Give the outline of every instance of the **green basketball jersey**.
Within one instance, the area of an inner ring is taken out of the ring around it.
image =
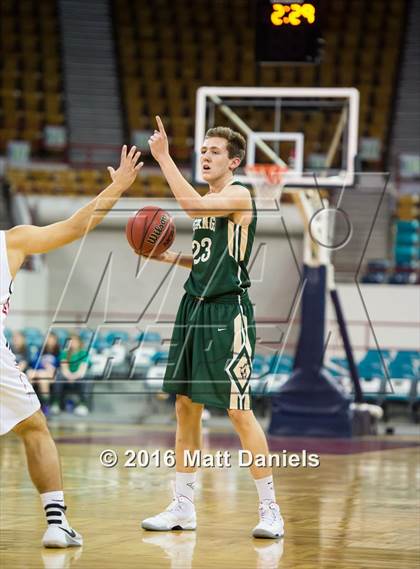
[[[247,269],[255,234],[257,219],[256,207],[252,199],[252,206],[253,210],[251,223],[246,227],[235,223],[227,217],[207,217],[194,219],[193,226],[193,240],[192,244],[193,264],[190,275],[184,286],[186,292],[194,296],[209,298],[230,294],[241,295],[251,285]],[[232,183],[242,185],[238,182]]]

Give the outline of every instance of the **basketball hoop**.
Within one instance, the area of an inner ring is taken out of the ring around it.
[[[253,164],[245,166],[245,171],[248,178],[248,182],[253,186],[256,197],[260,205],[264,204],[268,206],[274,200],[280,200],[282,190],[285,182],[284,177],[288,170],[287,167],[276,164],[269,164],[262,163],[258,164]]]

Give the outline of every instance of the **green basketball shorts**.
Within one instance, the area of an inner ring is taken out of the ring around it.
[[[236,409],[247,410],[251,409],[250,381],[256,338],[256,333],[253,307],[246,293],[241,299],[236,295],[219,297],[210,301],[185,294],[179,307],[173,331],[163,389],[167,393],[186,395],[194,402],[226,409]]]

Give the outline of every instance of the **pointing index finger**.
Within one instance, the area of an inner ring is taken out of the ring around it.
[[[166,136],[166,134],[163,123],[160,117],[157,114],[156,119],[159,131],[163,136]]]

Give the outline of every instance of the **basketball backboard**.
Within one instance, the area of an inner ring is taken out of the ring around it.
[[[295,88],[273,87],[199,87],[196,97],[195,149],[195,181],[202,183],[200,168],[200,149],[207,129],[221,125],[229,126],[243,134],[247,140],[247,152],[243,166],[236,177],[239,181],[249,182],[249,176],[245,172],[246,167],[255,163],[276,163],[288,168],[285,182],[288,187],[313,187],[317,185],[327,187],[353,186],[358,143],[359,93],[356,88]]]

